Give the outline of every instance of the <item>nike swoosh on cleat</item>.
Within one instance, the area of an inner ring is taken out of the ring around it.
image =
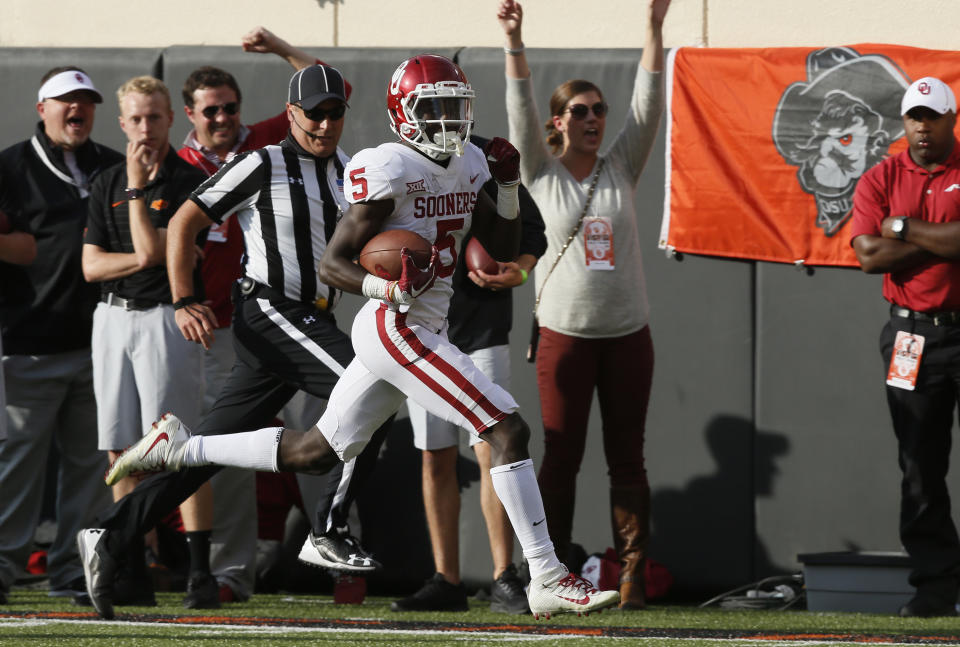
[[[590,601],[590,597],[586,596],[581,599],[574,599],[563,596],[557,596],[557,597],[574,603],[580,605],[587,605]]]
[[[164,432],[159,435],[147,450],[144,454],[142,454],[141,458],[145,458],[154,448],[158,443],[165,440],[169,442],[169,438],[168,433]]]

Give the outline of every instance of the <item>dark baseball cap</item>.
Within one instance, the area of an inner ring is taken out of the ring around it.
[[[317,64],[298,70],[292,77],[289,84],[288,102],[292,104],[298,104],[305,110],[310,110],[327,99],[335,98],[347,103],[345,82],[339,70],[330,66]]]

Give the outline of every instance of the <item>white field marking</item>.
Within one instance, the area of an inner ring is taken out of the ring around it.
[[[331,605],[335,603],[332,598],[321,598],[319,597],[314,599],[308,598],[302,598],[287,596],[283,597],[280,601],[287,603],[294,603],[318,605]]]
[[[656,636],[637,635],[631,636],[603,636],[572,634],[525,634],[497,631],[460,631],[452,630],[360,628],[230,625],[226,624],[129,621],[49,618],[0,618],[0,625],[37,626],[56,624],[102,625],[107,626],[133,626],[185,630],[202,635],[245,634],[322,633],[326,634],[337,633],[380,635],[424,635],[445,636],[457,640],[483,640],[509,642],[567,639],[640,640],[680,641],[724,644],[728,647],[736,645],[748,647],[764,643],[774,643],[782,647],[826,645],[882,645],[894,647],[916,647],[922,643],[904,643],[871,639],[867,641],[814,639],[806,640],[785,640],[774,638],[749,637],[723,638],[716,637]],[[960,642],[930,641],[922,645],[956,645]]]
[[[208,635],[240,634],[255,635],[263,634],[274,635],[289,633],[316,633],[333,634],[340,633],[376,635],[431,635],[449,637],[454,640],[485,640],[506,642],[555,640],[559,638],[579,639],[586,638],[596,638],[596,636],[541,634],[518,634],[507,632],[465,631],[452,631],[411,629],[407,630],[397,629],[357,628],[274,626],[256,626],[182,623],[103,620],[45,619],[32,618],[28,619],[4,618],[4,622],[21,626],[36,626],[58,624],[64,624],[116,626],[134,626],[164,629],[189,630],[191,634]]]

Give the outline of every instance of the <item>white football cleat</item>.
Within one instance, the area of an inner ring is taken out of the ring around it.
[[[530,582],[527,593],[530,610],[536,619],[544,618],[548,619],[553,615],[560,613],[575,613],[579,615],[586,615],[593,611],[598,611],[618,603],[620,598],[618,591],[600,591],[590,581],[570,572],[562,565],[561,568],[536,577]]]
[[[108,470],[105,477],[106,485],[113,485],[129,474],[138,472],[177,471],[181,468],[186,442],[191,436],[189,429],[172,413],[166,413],[155,423],[143,438],[120,454]]]

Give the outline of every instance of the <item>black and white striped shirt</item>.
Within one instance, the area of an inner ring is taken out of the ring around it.
[[[278,291],[293,300],[311,304],[322,298],[333,304],[336,290],[318,281],[319,262],[341,214],[348,206],[343,194],[343,168],[350,158],[338,148],[337,153],[329,158],[319,159],[307,153],[289,136],[284,142],[238,155],[197,188],[190,198],[214,221],[219,223],[236,212],[244,235],[245,251],[244,263],[245,275]]]

